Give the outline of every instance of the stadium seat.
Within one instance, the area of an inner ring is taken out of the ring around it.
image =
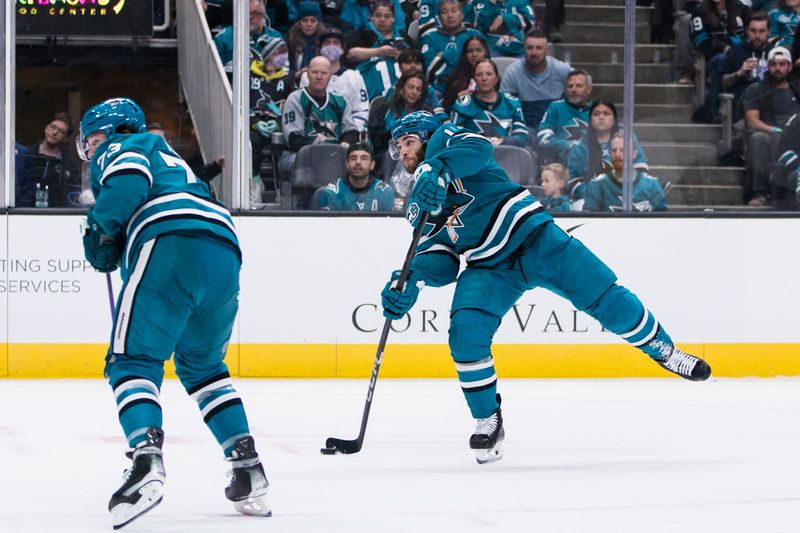
[[[293,174],[291,179],[292,193],[295,198],[294,207],[304,209],[308,207],[308,201],[315,190],[335,181],[346,173],[346,150],[343,146],[332,144],[313,144],[302,147],[297,155]]]
[[[315,190],[313,194],[309,203],[308,210],[320,210],[320,197],[322,193],[327,187],[327,185],[319,187]]]
[[[536,177],[536,168],[534,158],[531,152],[525,148],[508,145],[501,145],[494,148],[494,156],[498,163],[506,172],[511,180],[525,186],[534,185]]]
[[[520,58],[508,57],[504,57],[495,57],[491,58],[497,67],[499,74],[501,78],[508,67],[515,62],[520,61]]]

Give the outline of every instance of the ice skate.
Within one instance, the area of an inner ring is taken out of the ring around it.
[[[476,450],[476,460],[479,464],[483,464],[500,460],[503,456],[502,442],[504,438],[504,431],[500,406],[489,418],[477,419],[475,432],[471,435],[469,443],[471,449]],[[497,394],[497,400],[499,405],[501,398]]]
[[[691,381],[703,381],[708,379],[711,374],[711,369],[707,362],[700,358],[684,353],[676,347],[674,347],[669,357],[662,361],[655,361],[661,366],[667,370]]]
[[[109,510],[112,514],[113,529],[120,529],[151,509],[161,502],[165,480],[165,470],[163,465],[162,448],[164,437],[163,431],[156,427],[152,427],[147,430],[146,437],[134,450],[126,454],[133,462],[132,466],[124,472],[124,483],[112,496],[109,502]]]
[[[225,491],[226,498],[233,502],[235,509],[243,515],[270,517],[272,513],[268,498],[268,490],[269,484],[254,445],[253,437],[248,436],[240,439],[236,442],[230,461],[232,469],[229,473],[231,480]]]

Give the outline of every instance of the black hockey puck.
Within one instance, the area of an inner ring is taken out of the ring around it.
[[[329,448],[325,447],[327,448],[322,448],[320,449],[320,453],[324,455],[332,455],[336,454],[337,450],[336,448]]]

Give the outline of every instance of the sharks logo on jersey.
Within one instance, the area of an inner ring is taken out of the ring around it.
[[[563,125],[562,127],[565,133],[566,138],[571,141],[578,141],[582,136],[588,127],[587,122],[576,117],[572,117],[571,123]]]
[[[465,227],[459,215],[465,211],[475,198],[473,195],[467,193],[461,180],[457,178],[450,181],[448,188],[448,192],[446,200],[439,213],[430,215],[427,223],[433,227],[425,233],[428,237],[432,237],[445,228],[451,241],[455,244],[459,239],[458,229]]]
[[[465,95],[457,101],[452,110],[452,123],[489,138],[498,137],[502,138],[517,135],[527,137],[527,129],[525,125],[519,100],[503,93],[498,93],[495,102],[489,103],[483,101],[473,95]]]

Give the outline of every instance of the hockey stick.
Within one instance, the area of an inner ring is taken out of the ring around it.
[[[362,417],[359,435],[355,440],[347,440],[330,437],[326,440],[325,447],[320,450],[322,454],[331,455],[336,453],[347,454],[357,453],[361,450],[363,443],[375,387],[392,320],[388,317],[384,323],[375,358]],[[428,212],[424,212],[413,234],[413,238],[397,281],[397,289],[402,291],[408,277],[411,263],[428,217]]]

